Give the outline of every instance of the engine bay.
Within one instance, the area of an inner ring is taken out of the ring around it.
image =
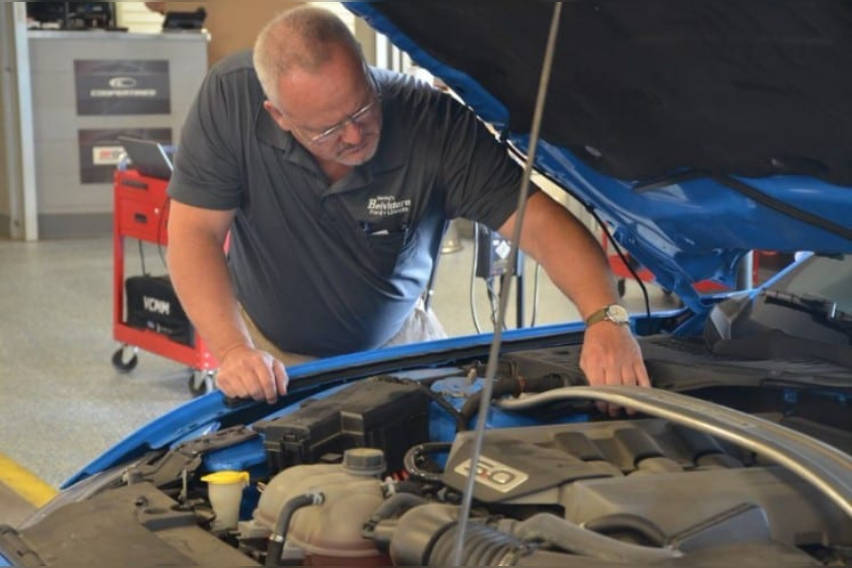
[[[459,506],[471,466],[472,425],[479,407],[483,368],[478,361],[469,361],[460,366],[416,369],[337,384],[281,408],[249,425],[231,425],[137,457],[133,461],[77,483],[78,499],[48,506],[17,530],[0,529],[0,552],[39,565],[332,565],[339,566],[450,565],[459,525]],[[474,483],[472,512],[462,551],[463,565],[546,566],[713,566],[847,566],[852,560],[852,519],[837,503],[801,477],[744,444],[647,412],[613,418],[596,410],[595,401],[554,396],[563,390],[583,383],[577,366],[578,346],[522,351],[502,356]],[[740,407],[772,424],[786,423],[819,438],[819,433],[848,453],[850,434],[845,397],[809,395],[792,387],[767,396],[773,388],[749,386],[755,364],[740,367],[745,378],[738,381],[732,362],[717,385],[684,381],[697,409],[711,420],[714,406],[703,401],[737,399]],[[688,345],[644,344],[651,370],[665,359],[670,377],[678,358],[662,352],[672,348],[683,357]],[[230,505],[214,494],[211,473],[246,472],[236,476]],[[226,520],[225,508],[232,508],[233,522]],[[755,424],[742,422],[743,432]]]

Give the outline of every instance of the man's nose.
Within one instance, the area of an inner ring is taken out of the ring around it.
[[[349,119],[343,127],[341,141],[348,145],[357,145],[361,143],[363,138],[361,127],[355,122]]]

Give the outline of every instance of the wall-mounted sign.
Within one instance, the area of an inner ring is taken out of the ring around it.
[[[80,182],[84,184],[89,183],[111,183],[114,171],[124,154],[124,149],[117,137],[122,136],[152,140],[165,145],[170,145],[172,140],[172,130],[168,128],[143,128],[139,129],[84,129],[78,131],[78,137],[80,168]]]
[[[78,115],[116,115],[171,114],[170,101],[169,61],[165,60],[74,60],[74,66]]]

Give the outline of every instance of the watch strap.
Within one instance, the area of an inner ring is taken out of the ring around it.
[[[607,315],[609,307],[609,304],[592,313],[585,321],[587,327],[604,320],[607,319]]]
[[[626,314],[626,310],[618,304],[610,304],[592,313],[585,321],[587,327],[592,325],[601,321],[610,321],[618,325],[625,325],[629,322],[621,320]],[[613,315],[613,311],[616,311],[616,316]],[[617,307],[617,311],[613,309]]]

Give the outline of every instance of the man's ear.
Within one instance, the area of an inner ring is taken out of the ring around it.
[[[285,115],[272,104],[268,99],[263,102],[263,107],[270,115],[276,124],[282,129],[289,132],[292,127],[289,121]]]

